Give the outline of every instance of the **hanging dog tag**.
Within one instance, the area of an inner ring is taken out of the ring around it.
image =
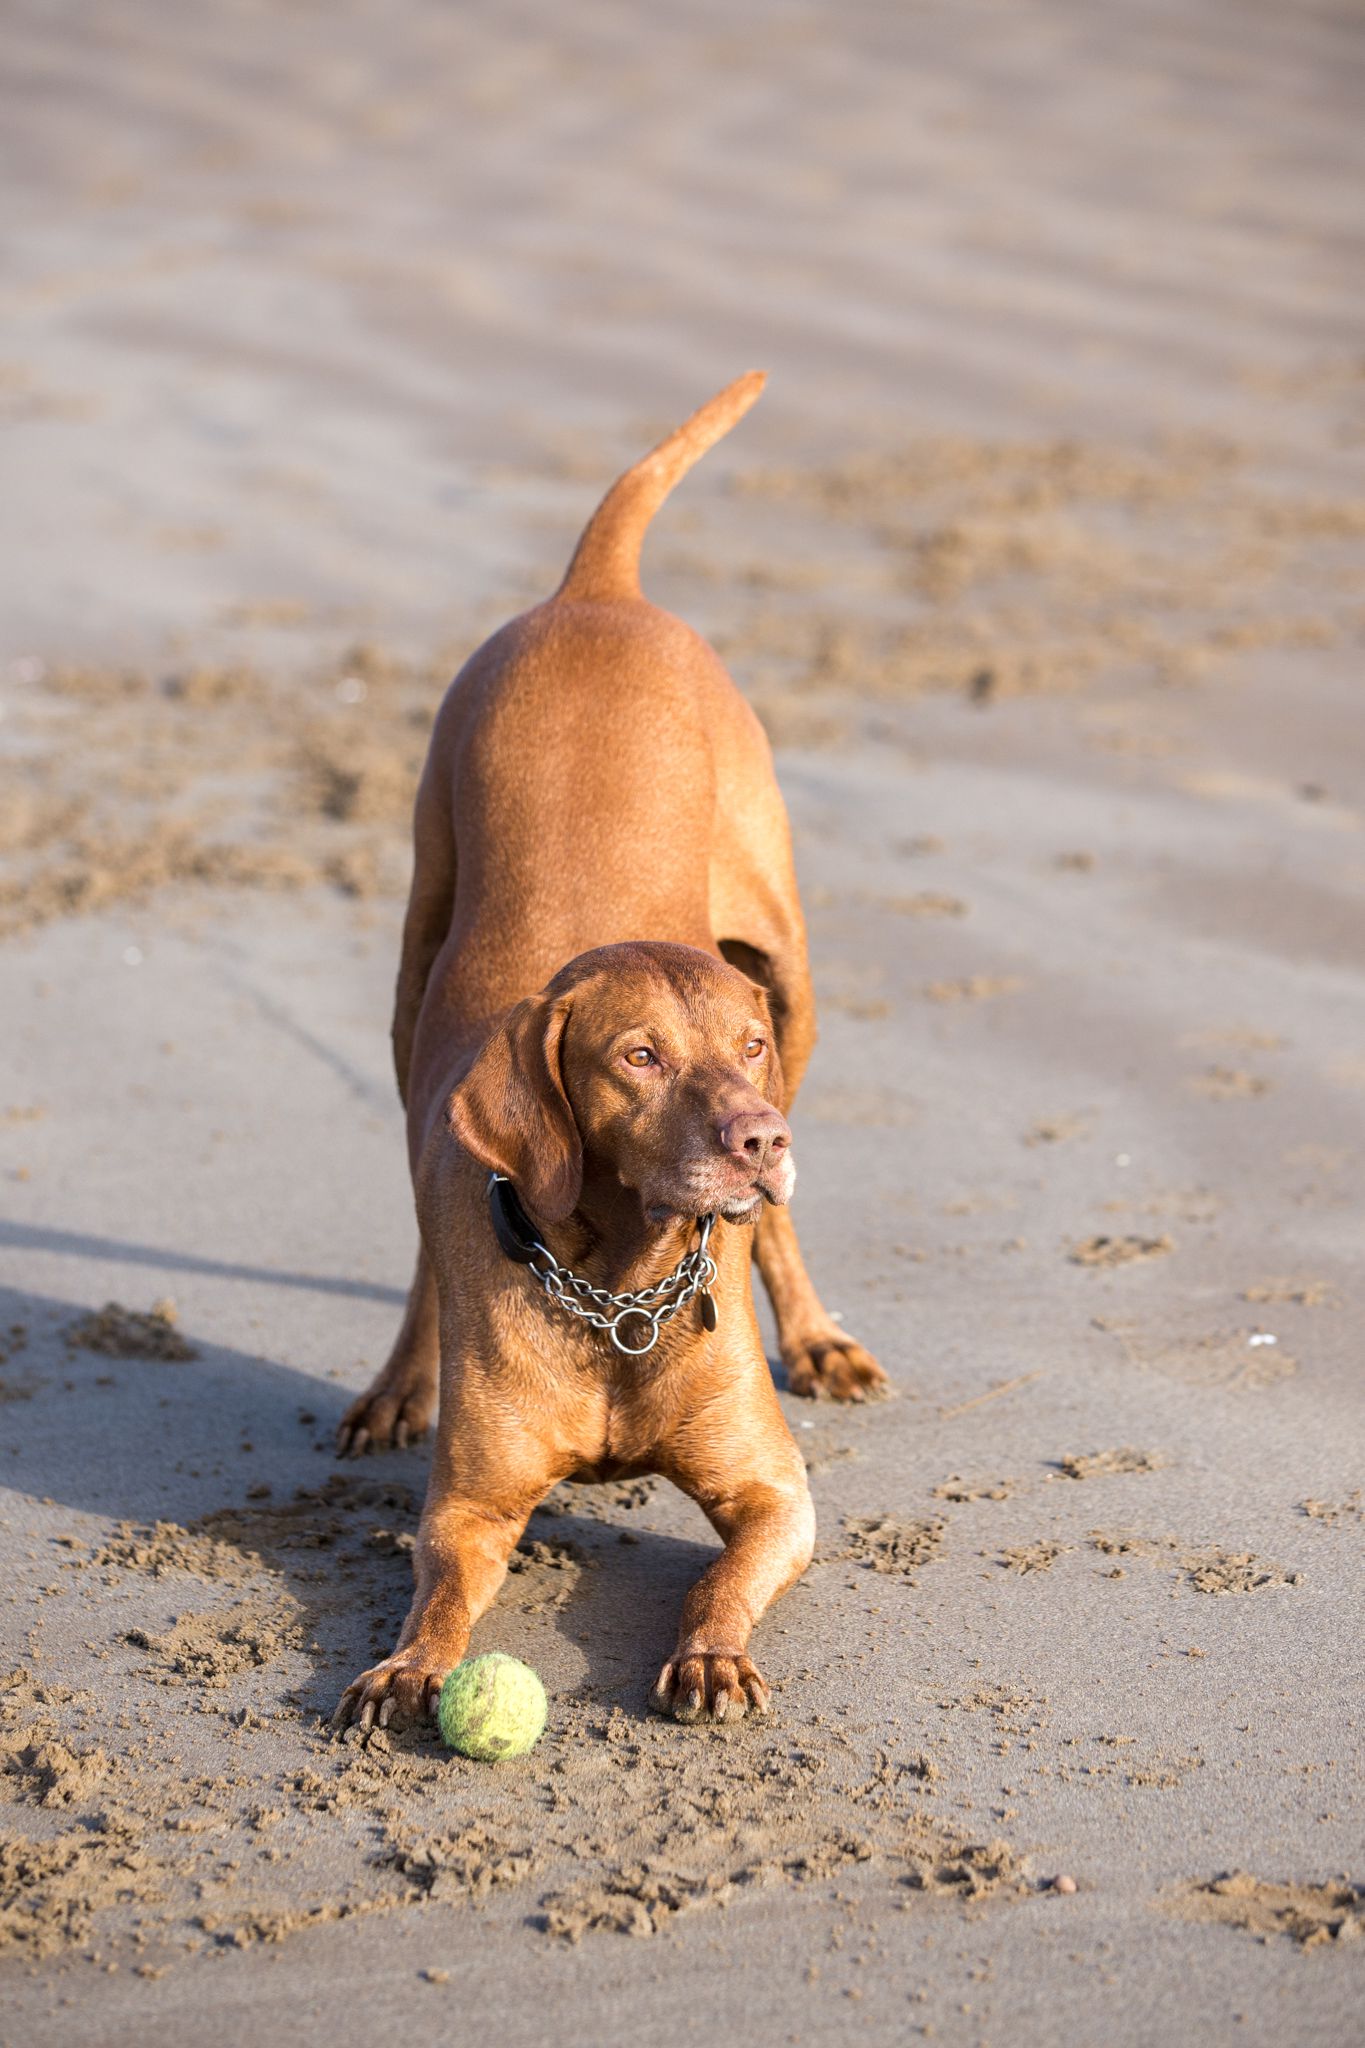
[[[718,1323],[718,1312],[713,1296],[706,1290],[699,1295],[701,1323],[708,1332],[715,1331]]]

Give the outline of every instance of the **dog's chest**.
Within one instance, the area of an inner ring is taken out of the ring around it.
[[[647,1384],[642,1387],[632,1374],[619,1379],[610,1370],[597,1381],[590,1398],[576,1403],[565,1449],[573,1460],[572,1479],[600,1484],[655,1468],[655,1453],[665,1425],[657,1389]]]

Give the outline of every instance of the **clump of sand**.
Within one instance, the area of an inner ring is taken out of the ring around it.
[[[535,1613],[555,1611],[565,1606],[572,1597],[587,1558],[580,1546],[562,1541],[531,1538],[522,1541],[509,1559],[508,1572],[522,1597],[516,1602],[523,1612]]]
[[[530,1843],[511,1848],[485,1825],[477,1824],[420,1835],[400,1827],[391,1830],[389,1842],[375,1859],[376,1867],[399,1874],[416,1895],[439,1903],[457,1898],[482,1899],[496,1889],[523,1884],[537,1869],[537,1858]]]
[[[1004,1478],[996,1479],[968,1480],[956,1475],[952,1475],[932,1488],[932,1497],[956,1504],[967,1504],[983,1499],[996,1501],[1010,1498],[1018,1482]]]
[[[1356,1489],[1341,1502],[1331,1503],[1309,1497],[1300,1503],[1300,1511],[1305,1517],[1331,1525],[1346,1522],[1357,1522],[1365,1520],[1365,1500],[1360,1489]]]
[[[71,1323],[63,1334],[68,1347],[120,1358],[136,1358],[183,1363],[200,1355],[177,1328],[177,1310],[172,1300],[163,1298],[147,1312],[131,1310],[114,1300]]]
[[[106,1541],[97,1547],[86,1562],[92,1566],[142,1573],[155,1579],[174,1572],[189,1574],[210,1583],[242,1584],[260,1568],[261,1559],[199,1530],[190,1530],[170,1521],[159,1521],[151,1526],[119,1521]]]
[[[746,1872],[731,1876],[715,1872],[693,1877],[658,1872],[641,1865],[624,1865],[605,1874],[600,1880],[548,1896],[540,1922],[544,1932],[575,1945],[591,1932],[609,1932],[641,1938],[652,1936],[677,1914],[704,1905],[725,1905],[746,1880]]]
[[[41,1841],[14,1837],[0,1841],[0,1958],[12,1953],[27,1958],[43,1957],[88,1940],[97,1912],[121,1900],[155,1898],[154,1862],[141,1843],[137,1829],[123,1817],[111,1812],[100,1817],[94,1825]]]
[[[936,1557],[942,1548],[946,1526],[940,1519],[908,1520],[888,1515],[843,1518],[844,1542],[831,1556],[833,1561],[851,1561],[881,1574],[902,1577],[914,1584],[916,1570]]]
[[[1073,1263],[1092,1268],[1110,1268],[1143,1261],[1169,1254],[1174,1250],[1174,1242],[1168,1233],[1153,1237],[1137,1235],[1113,1236],[1102,1234],[1074,1243],[1068,1255]]]
[[[1187,1546],[1175,1537],[1151,1538],[1123,1531],[1113,1532],[1091,1531],[1091,1545],[1106,1556],[1141,1558],[1155,1565],[1171,1565],[1193,1591],[1216,1595],[1241,1595],[1279,1588],[1293,1588],[1304,1584],[1302,1573],[1256,1557],[1252,1552],[1232,1552],[1219,1545]]]
[[[998,1553],[997,1562],[1005,1569],[1023,1575],[1050,1571],[1055,1561],[1071,1547],[1053,1539],[1039,1539],[1027,1545],[1006,1549]]]
[[[43,1721],[33,1727],[11,1726],[0,1729],[0,1781],[8,1781],[7,1790],[22,1801],[46,1808],[81,1807],[104,1793],[110,1781],[111,1766],[103,1749],[98,1746],[77,1750],[59,1736],[47,1732],[51,1724]]]
[[[1083,1480],[1102,1475],[1151,1472],[1161,1469],[1165,1462],[1160,1453],[1125,1446],[1085,1454],[1065,1453],[1058,1461],[1058,1475],[1073,1480]]]
[[[1358,1940],[1365,1931],[1365,1889],[1345,1877],[1318,1883],[1271,1881],[1237,1870],[1203,1881],[1191,1881],[1165,1904],[1186,1919],[1235,1927],[1264,1941],[1282,1935],[1303,1949],[1314,1949],[1335,1943]]]
[[[1083,1134],[1088,1130],[1091,1120],[1086,1114],[1063,1114],[1037,1120],[1023,1135],[1022,1141],[1026,1146],[1035,1147],[1039,1145],[1061,1143]]]
[[[272,1663],[288,1651],[302,1647],[304,1633],[297,1603],[287,1595],[270,1598],[250,1598],[221,1611],[182,1614],[168,1631],[157,1633],[136,1627],[126,1632],[125,1641],[150,1653],[153,1661],[145,1673],[162,1685],[194,1684],[203,1690],[222,1690],[232,1678]]]
[[[620,1863],[591,1881],[547,1896],[539,1923],[546,1932],[574,1945],[590,1933],[608,1932],[646,1939],[656,1934],[680,1913],[727,1907],[750,1891],[775,1880],[800,1885],[828,1880],[847,1867],[884,1865],[900,1871],[900,1881],[913,1892],[971,1903],[1021,1896],[1033,1888],[1020,1855],[1005,1841],[977,1842],[957,1827],[919,1809],[901,1807],[888,1787],[889,1771],[860,1788],[864,1825],[857,1828],[826,1818],[814,1827],[786,1802],[752,1810],[744,1838],[749,1852],[738,1861],[687,1868],[676,1858],[669,1863]],[[911,1766],[899,1774],[930,1784],[938,1773]]]
[[[1278,1304],[1308,1307],[1336,1306],[1339,1298],[1331,1287],[1323,1281],[1308,1279],[1276,1278],[1248,1286],[1242,1293],[1242,1299],[1254,1304]]]
[[[969,1901],[1005,1894],[1021,1894],[1030,1888],[1020,1858],[1008,1843],[998,1840],[982,1843],[952,1836],[920,1818],[910,1835],[906,1851],[910,1867],[904,1882],[916,1891],[946,1894]]]
[[[1273,1085],[1269,1079],[1246,1070],[1217,1065],[1209,1068],[1191,1080],[1190,1085],[1196,1092],[1213,1101],[1230,1101],[1250,1099],[1266,1094]]]

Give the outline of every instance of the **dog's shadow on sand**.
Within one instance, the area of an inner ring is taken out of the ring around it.
[[[411,1593],[408,1539],[416,1527],[429,1465],[426,1446],[338,1463],[331,1444],[352,1390],[265,1357],[214,1343],[192,1325],[183,1330],[196,1355],[179,1361],[105,1355],[70,1343],[71,1328],[89,1311],[84,1303],[0,1288],[0,1484],[38,1501],[51,1555],[38,1536],[37,1584],[72,1557],[72,1536],[97,1556],[111,1520],[147,1532],[169,1523],[240,1552],[245,1570],[255,1562],[298,1620],[292,1635],[312,1667],[305,1681],[286,1686],[268,1665],[252,1675],[251,1696],[328,1717],[347,1681],[392,1649]],[[531,1518],[520,1559],[476,1633],[474,1648],[531,1645],[548,1622],[587,1666],[577,1689],[589,1699],[644,1716],[650,1684],[671,1648],[683,1598],[719,1547],[640,1527],[639,1490],[566,1486]],[[148,1570],[162,1608],[180,1614],[232,1609],[243,1587],[151,1563]],[[52,1516],[58,1507],[100,1520],[94,1528]]]

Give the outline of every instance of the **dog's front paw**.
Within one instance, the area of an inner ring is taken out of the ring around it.
[[[781,1353],[790,1393],[807,1398],[826,1398],[843,1402],[861,1402],[887,1394],[891,1383],[875,1358],[854,1340],[836,1329],[783,1345]]]
[[[354,1723],[367,1733],[374,1724],[386,1729],[396,1716],[402,1722],[434,1717],[437,1701],[451,1664],[437,1665],[428,1652],[415,1645],[411,1649],[399,1651],[361,1675],[345,1690],[332,1718],[332,1726],[340,1730]]]
[[[748,1656],[706,1652],[680,1653],[663,1666],[650,1700],[656,1710],[683,1722],[739,1720],[750,1710],[762,1718],[771,1713],[770,1695],[758,1671]]]

